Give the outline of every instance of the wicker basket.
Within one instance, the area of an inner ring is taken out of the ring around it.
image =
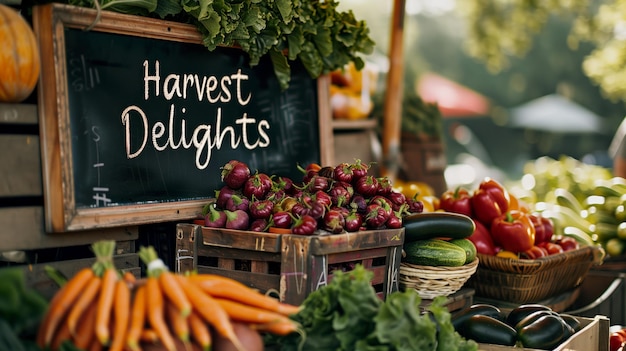
[[[471,275],[475,273],[479,264],[479,259],[477,258],[472,262],[462,266],[453,267],[445,266],[429,266],[417,265],[404,262],[400,262],[399,273],[399,278],[400,288],[404,290],[414,288],[423,299],[432,299],[438,296],[448,296],[456,292],[462,288]]]
[[[476,273],[467,281],[467,286],[473,288],[477,296],[515,303],[528,303],[537,302],[575,288],[579,286],[593,265],[602,263],[604,256],[604,252],[602,248],[595,246],[587,246],[578,249],[533,260],[505,258],[479,254],[480,263]]]

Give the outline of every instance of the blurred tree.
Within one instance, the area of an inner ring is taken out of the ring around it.
[[[524,56],[531,49],[534,36],[542,31],[553,14],[574,16],[566,43],[571,50],[577,50],[583,41],[592,43],[595,47],[585,58],[582,64],[584,73],[599,85],[605,95],[614,101],[626,102],[626,27],[626,0],[497,0],[458,1],[460,12],[467,22],[469,28],[466,48],[469,54],[484,61],[491,72],[498,72],[509,65],[513,56]]]

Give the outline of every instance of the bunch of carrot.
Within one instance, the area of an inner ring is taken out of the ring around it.
[[[63,342],[69,341],[82,350],[97,350],[106,349],[110,351],[141,350],[141,345],[147,342],[160,343],[167,351],[175,351],[181,342],[187,350],[194,346],[204,351],[212,348],[212,331],[227,339],[239,350],[245,350],[233,329],[233,323],[242,323],[257,331],[284,335],[298,331],[298,325],[288,316],[299,311],[299,307],[283,303],[248,287],[232,279],[218,275],[200,274],[182,275],[169,271],[152,247],[142,247],[139,252],[140,257],[147,267],[146,279],[135,280],[130,273],[121,274],[114,267],[112,258],[115,242],[101,241],[92,245],[97,259],[92,267],[82,269],[63,285],[50,302],[37,336],[37,342],[42,349],[58,350]]]

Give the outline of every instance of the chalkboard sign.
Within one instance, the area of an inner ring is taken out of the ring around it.
[[[327,77],[313,80],[301,65],[293,63],[289,89],[281,91],[269,58],[250,68],[247,54],[240,49],[223,47],[212,51],[203,46],[196,28],[188,25],[102,11],[101,17],[90,30],[84,30],[97,17],[94,10],[59,4],[49,4],[33,8],[33,25],[39,40],[43,59],[39,95],[42,147],[45,181],[47,230],[53,232],[191,218],[223,184],[220,178],[220,168],[231,159],[243,160],[255,171],[301,178],[297,165],[331,162],[327,149],[320,147],[332,140],[327,107],[319,101],[327,101]]]

